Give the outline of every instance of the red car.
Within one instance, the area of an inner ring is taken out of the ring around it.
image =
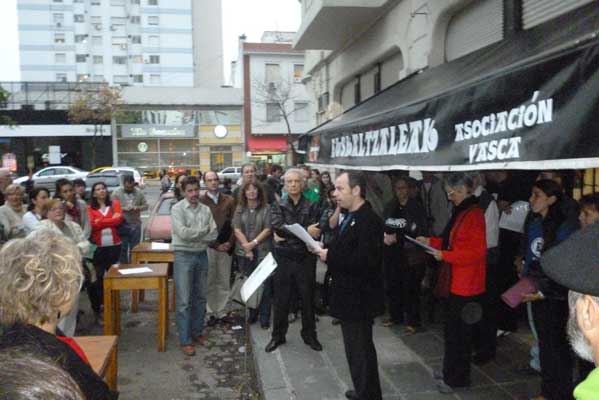
[[[174,196],[173,192],[169,191],[161,196],[153,208],[147,221],[144,231],[143,237],[145,241],[168,242],[171,242],[171,208],[177,202]]]

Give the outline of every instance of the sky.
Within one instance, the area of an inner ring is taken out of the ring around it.
[[[259,41],[263,31],[269,30],[292,31],[297,31],[301,21],[300,1],[296,0],[222,0],[223,8],[223,41],[225,80],[228,76],[231,61],[237,59],[238,41],[238,36],[245,33],[248,41]],[[3,60],[0,64],[0,81],[20,80],[19,65],[17,19],[16,0],[0,0],[0,35],[3,39],[0,43],[0,50]]]

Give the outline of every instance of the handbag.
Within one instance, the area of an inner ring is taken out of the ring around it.
[[[450,294],[452,278],[452,265],[442,260],[439,264],[437,279],[436,285],[433,290],[433,295],[440,299],[448,298]],[[456,224],[456,228],[451,230],[449,241],[449,245],[447,250],[451,250],[454,239],[454,232],[458,232],[466,216],[475,206],[472,206],[465,210]]]
[[[501,295],[501,299],[508,305],[512,308],[515,308],[522,303],[524,295],[532,294],[538,291],[537,285],[532,278],[526,276],[521,278],[518,282],[506,291]]]

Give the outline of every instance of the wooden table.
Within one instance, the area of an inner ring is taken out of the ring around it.
[[[152,242],[141,242],[131,250],[131,264],[158,263],[173,263],[174,261],[173,247],[170,243],[168,249],[152,249]],[[144,300],[144,290],[134,290],[132,293],[132,299],[131,312],[138,312],[138,306],[139,302]],[[175,311],[175,296],[174,283],[173,285],[173,289],[171,293],[170,306],[171,311]]]
[[[158,331],[158,351],[162,352],[165,351],[166,341],[166,336],[168,332],[168,308],[167,304],[168,294],[168,264],[145,264],[141,265],[121,264],[118,268],[112,267],[104,274],[104,331],[105,335],[120,335],[120,290],[158,289],[159,292]],[[122,269],[148,267],[152,272],[137,273],[125,275],[118,272]]]
[[[83,336],[81,337],[74,337],[74,339],[84,352],[89,361],[92,368],[107,384],[111,390],[117,391],[117,379],[118,373],[117,368],[117,346],[118,340],[117,336]]]

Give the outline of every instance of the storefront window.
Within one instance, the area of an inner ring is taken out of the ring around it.
[[[233,158],[231,146],[211,146],[210,162],[210,166],[212,170],[218,171],[226,167],[234,165],[232,163]]]
[[[134,153],[141,152],[139,153],[154,152],[158,152],[158,140],[155,139],[151,140],[118,140],[118,151],[124,153]]]
[[[199,115],[199,124],[204,125],[237,125],[241,124],[241,110],[205,110],[201,111],[198,111]]]
[[[165,139],[160,139],[160,152],[199,152],[199,143],[197,139],[184,140],[182,139],[171,139],[173,140]]]
[[[172,153],[166,153],[162,152],[161,155],[161,161],[162,165],[189,168],[194,168],[199,167],[200,163],[200,157],[199,153],[194,152]]]

